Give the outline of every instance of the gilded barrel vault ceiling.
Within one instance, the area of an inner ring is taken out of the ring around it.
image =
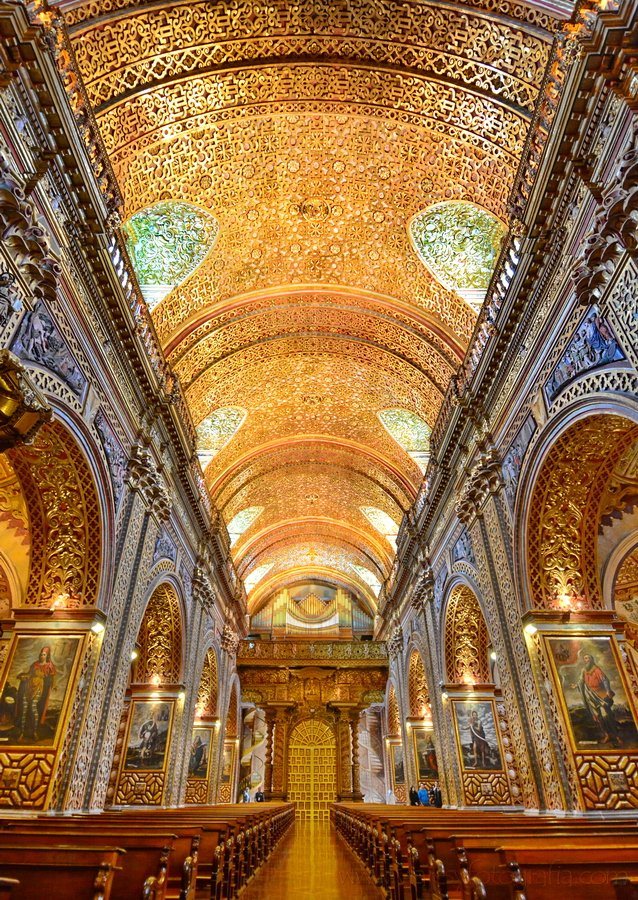
[[[227,524],[246,509],[261,510],[243,534],[233,539],[233,554],[241,576],[270,567],[248,594],[251,610],[285,584],[313,578],[350,589],[373,608],[376,588],[389,575],[394,549],[361,510],[372,507],[398,524],[420,488],[421,467],[378,420],[382,410],[404,411],[432,428],[447,386],[466,349],[477,314],[463,296],[436,280],[436,266],[424,266],[410,237],[409,224],[422,211],[448,200],[474,204],[507,227],[507,202],[558,22],[547,10],[499,0],[466,3],[383,0],[273,0],[269,4],[231,0],[183,3],[94,0],[83,4],[62,3],[78,63],[119,183],[128,217],[157,204],[187,203],[206,211],[218,227],[196,271],[171,290],[152,293],[153,319],[170,362],[182,381],[196,426],[220,409],[239,409],[235,435],[216,438],[209,427],[208,446],[200,448],[207,484]],[[445,234],[427,234],[428,255],[445,246]],[[144,271],[148,283],[166,282],[166,276]],[[463,252],[463,225],[454,240]]]

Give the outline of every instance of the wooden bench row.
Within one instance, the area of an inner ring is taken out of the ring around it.
[[[294,819],[294,805],[265,803],[159,809],[153,808],[111,810],[104,813],[0,818],[0,877],[19,880],[20,885],[15,895],[22,900],[67,900],[72,897],[78,900],[228,900],[235,897],[265,861]],[[0,889],[0,898],[12,896]]]
[[[638,875],[638,831],[635,818],[606,821],[584,817],[529,816],[522,813],[481,810],[440,810],[341,803],[331,807],[331,819],[338,832],[364,863],[384,896],[397,900],[423,898],[477,900],[486,897],[496,900],[562,900],[565,893],[583,900],[637,900],[636,879]]]

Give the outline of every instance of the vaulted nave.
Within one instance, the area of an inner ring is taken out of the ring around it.
[[[563,900],[637,900],[638,889],[638,0],[0,0],[0,900],[178,900],[378,896],[397,900]]]

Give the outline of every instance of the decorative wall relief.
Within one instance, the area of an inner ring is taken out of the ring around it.
[[[534,417],[530,414],[526,419],[504,457],[502,465],[502,471],[505,494],[511,509],[514,509],[516,491],[523,461],[527,449],[536,430],[536,423]]]
[[[104,412],[101,408],[95,416],[94,422],[108,463],[116,509],[124,489],[124,479],[126,474],[127,460],[124,450],[114,430]]]
[[[73,391],[78,397],[82,396],[87,383],[86,378],[70,351],[66,342],[47,309],[43,301],[38,301],[33,308],[25,313],[16,336],[12,343],[11,349],[20,359],[33,362],[57,374]]]
[[[544,390],[548,405],[552,404],[565,387],[580,375],[591,370],[625,359],[612,328],[606,319],[601,316],[596,306],[591,306],[585,314],[556,366],[545,385]]]
[[[470,538],[466,529],[464,529],[452,549],[452,559],[453,563],[457,562],[463,559],[467,560],[475,566],[476,562],[472,548]]]

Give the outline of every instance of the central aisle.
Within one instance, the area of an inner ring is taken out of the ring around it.
[[[268,861],[242,894],[242,900],[286,900],[290,898],[320,898],[324,900],[365,900],[380,896],[379,892],[358,860],[345,846],[328,823],[320,822],[301,822],[297,821],[273,853]]]

